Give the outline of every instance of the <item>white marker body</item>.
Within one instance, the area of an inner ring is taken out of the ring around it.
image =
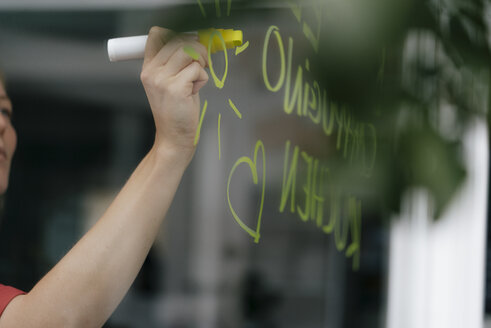
[[[109,58],[111,62],[123,61],[127,60],[138,59],[143,59],[144,57],[145,47],[148,35],[142,35],[140,36],[124,37],[109,39],[107,43],[107,49]],[[191,32],[186,32],[187,34],[198,35],[198,31],[193,31]]]
[[[145,46],[148,36],[143,34],[142,36],[138,36],[117,38],[109,39],[107,43],[107,48],[110,61],[112,62],[135,59],[140,59],[144,57]]]

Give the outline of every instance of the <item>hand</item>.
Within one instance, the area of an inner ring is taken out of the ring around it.
[[[171,152],[189,163],[195,151],[194,139],[199,121],[200,109],[199,90],[208,82],[208,75],[204,69],[208,64],[207,50],[194,35],[176,34],[169,30],[157,27],[153,27],[150,31],[146,45],[144,60],[141,76],[141,80],[151,107],[156,127],[156,134],[154,147],[158,151]],[[196,61],[183,49],[186,47],[194,49],[199,56]]]

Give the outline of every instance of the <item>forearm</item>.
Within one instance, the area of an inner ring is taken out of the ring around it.
[[[154,240],[165,215],[170,205],[187,163],[182,160],[176,160],[176,154],[165,151],[158,153],[154,148],[143,160],[101,219],[73,248],[17,305],[16,327],[56,327],[60,325],[75,327],[101,327],[120,302],[134,280]],[[15,313],[10,313],[12,319]]]
[[[175,36],[171,31],[159,28],[151,28],[147,41],[141,77],[154,118],[156,127],[155,146],[140,164],[104,215],[97,223],[49,273],[26,295],[15,298],[6,309],[0,320],[0,328],[47,327],[101,327],[120,302],[134,280],[155,238],[159,228],[170,205],[183,173],[194,152],[194,141],[199,120],[200,104],[198,92],[209,79],[205,69],[208,56],[206,48],[190,35]],[[199,53],[198,60],[185,51],[185,47],[191,47]]]

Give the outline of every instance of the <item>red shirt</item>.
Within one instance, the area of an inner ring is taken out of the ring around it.
[[[24,292],[14,288],[0,284],[0,316],[1,316],[3,312],[12,299],[22,294],[26,294]]]

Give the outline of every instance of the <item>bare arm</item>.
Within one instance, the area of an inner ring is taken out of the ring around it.
[[[193,143],[200,110],[198,91],[206,82],[208,77],[204,69],[206,65],[206,49],[196,41],[186,37],[170,38],[171,32],[154,27],[150,32],[141,76],[154,117],[157,129],[154,146],[141,163],[100,220],[38,284],[27,295],[16,297],[6,309],[0,320],[0,328],[45,327],[100,327],[106,321],[125,295],[135,278],[157,234],[158,230],[171,203],[183,173],[194,153]],[[193,61],[182,49],[184,45],[190,45],[201,55],[198,62]]]

